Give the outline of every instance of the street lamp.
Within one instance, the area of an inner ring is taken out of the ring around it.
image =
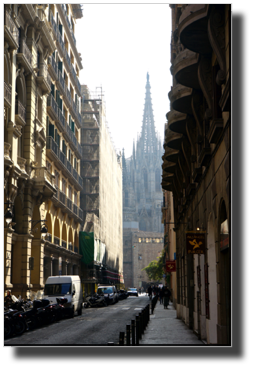
[[[41,234],[43,239],[45,239],[46,234],[48,233],[48,229],[46,224],[44,224],[46,223],[42,224],[41,229]],[[33,228],[29,231],[32,233],[33,229],[39,222],[44,222],[48,220],[30,220],[30,222],[35,223],[32,227]]]
[[[8,226],[10,226],[8,225],[12,222],[13,216],[13,214],[10,208],[8,208],[4,216],[5,219]]]

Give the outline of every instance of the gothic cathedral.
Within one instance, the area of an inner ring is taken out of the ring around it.
[[[125,286],[133,286],[138,287],[141,285],[143,277],[147,280],[144,272],[140,272],[142,265],[138,260],[141,256],[142,263],[156,259],[158,254],[161,254],[164,231],[161,221],[162,215],[161,211],[163,200],[163,194],[161,186],[162,160],[162,145],[159,136],[155,130],[151,96],[151,90],[149,78],[149,74],[147,72],[147,78],[143,119],[141,133],[136,142],[133,143],[133,152],[130,158],[125,158],[124,149],[122,154],[123,178],[123,220],[124,252],[124,270]],[[144,243],[149,254],[153,251],[152,257],[145,258],[142,252],[144,252],[143,246],[136,250],[139,242]],[[139,268],[138,275],[136,274],[135,259]],[[137,252],[134,259],[134,251],[138,251]]]

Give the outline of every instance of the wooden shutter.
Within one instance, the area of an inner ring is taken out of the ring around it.
[[[50,122],[49,124],[49,130],[48,135],[52,137],[54,139],[55,136],[54,131],[54,124],[53,126]]]

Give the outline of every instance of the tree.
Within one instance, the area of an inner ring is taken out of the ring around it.
[[[154,260],[149,263],[146,267],[142,269],[142,271],[145,270],[150,281],[152,280],[154,281],[158,281],[162,279],[164,272],[164,264],[163,262],[164,254],[162,251],[162,254],[157,259],[159,260]]]

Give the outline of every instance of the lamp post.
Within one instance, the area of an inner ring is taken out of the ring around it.
[[[45,237],[48,232],[48,228],[46,224],[44,224],[46,223],[42,224],[41,229],[41,235],[44,240],[45,238]],[[38,223],[42,222],[46,222],[48,220],[30,220],[30,222],[34,223],[30,231],[32,234],[33,229]]]

